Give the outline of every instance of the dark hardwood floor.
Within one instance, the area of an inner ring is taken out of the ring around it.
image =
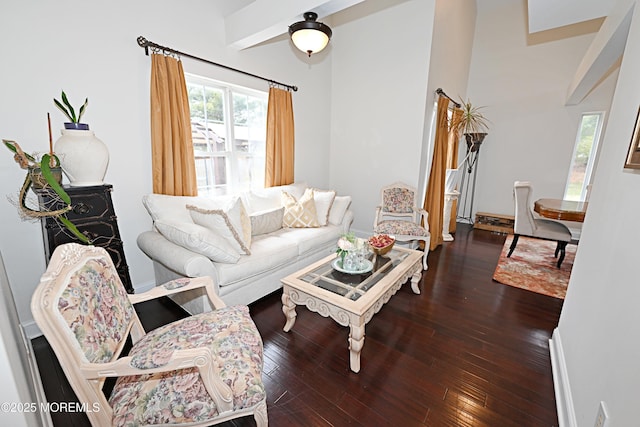
[[[519,426],[558,426],[548,341],[558,321],[563,301],[494,282],[491,278],[506,236],[459,225],[454,242],[446,243],[429,255],[429,269],[423,276],[420,295],[413,294],[407,283],[367,324],[360,374],[349,371],[348,329],[303,307],[297,309],[298,317],[291,333],[283,332],[284,321],[279,291],[251,305],[251,314],[263,338],[265,351],[264,378],[267,390],[270,426]],[[76,400],[45,339],[41,337],[32,341],[49,401],[67,402]],[[146,303],[139,314],[149,329],[176,316],[172,306]],[[84,414],[53,413],[55,426],[87,426],[88,422]],[[250,416],[222,424],[228,426],[252,426],[256,423]]]

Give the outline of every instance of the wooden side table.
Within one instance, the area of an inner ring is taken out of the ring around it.
[[[106,249],[112,259],[124,286],[128,293],[134,293],[127,263],[111,197],[112,185],[107,184],[98,186],[79,187],[63,186],[71,198],[72,210],[67,213],[67,218],[75,224],[79,230],[89,236],[93,245]],[[82,243],[53,218],[41,218],[45,255],[47,263],[56,247],[62,244],[71,242]],[[63,203],[56,198],[54,194],[46,190],[36,190],[39,202],[47,206],[52,210],[64,207]]]

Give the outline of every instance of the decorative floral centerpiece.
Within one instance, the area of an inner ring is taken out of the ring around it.
[[[345,270],[350,271],[354,271],[361,270],[365,262],[366,254],[369,248],[367,241],[364,239],[356,237],[354,233],[350,232],[351,233],[343,234],[338,240],[336,253],[340,259],[339,266]]]
[[[336,251],[337,255],[341,258],[342,263],[344,263],[344,259],[347,254],[351,251],[355,250],[357,238],[353,232],[349,232],[351,233],[344,234],[340,237],[337,243],[338,247]]]

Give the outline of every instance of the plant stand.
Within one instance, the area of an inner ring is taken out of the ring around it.
[[[479,157],[481,145],[487,133],[474,133],[472,134],[465,134],[467,145],[466,155],[463,167],[464,169],[461,179],[460,194],[461,199],[458,205],[458,211],[456,221],[461,223],[474,224],[473,210],[476,182]]]

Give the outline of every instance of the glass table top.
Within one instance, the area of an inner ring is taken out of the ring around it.
[[[389,274],[393,269],[399,265],[409,256],[410,252],[394,249],[382,257],[371,253],[368,258],[373,264],[373,269],[367,273],[359,274],[353,274],[341,272],[333,268],[332,264],[335,258],[329,260],[318,267],[298,277],[299,280],[349,299],[353,301],[357,300]]]

